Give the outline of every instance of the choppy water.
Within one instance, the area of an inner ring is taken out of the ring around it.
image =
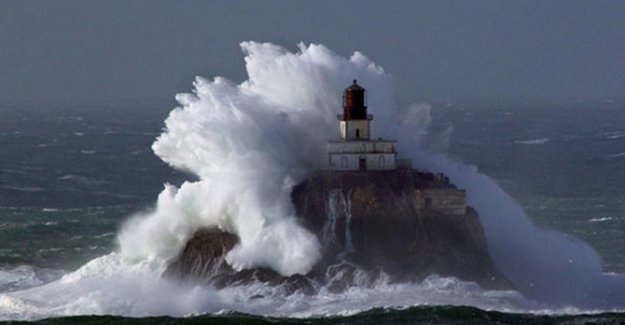
[[[576,236],[591,244],[602,255],[606,271],[625,273],[625,175],[625,124],[625,106],[621,103],[608,101],[559,103],[508,104],[479,103],[453,106],[434,111],[439,130],[453,125],[453,132],[449,149],[451,155],[464,162],[478,166],[479,170],[496,179],[503,188],[520,202],[535,222]]]
[[[167,103],[115,103],[71,106],[48,105],[0,106],[0,293],[33,287],[58,279],[96,257],[107,254],[116,248],[116,235],[121,223],[130,215],[151,205],[165,182],[178,183],[192,177],[172,170],[154,156],[150,148],[171,105]],[[591,244],[603,257],[605,271],[625,274],[625,124],[625,103],[596,101],[561,104],[537,103],[531,104],[489,103],[456,104],[433,103],[434,124],[431,132],[432,148],[443,151],[440,134],[452,126],[447,155],[466,163],[476,165],[482,172],[493,177],[520,202],[535,222],[576,236]],[[459,322],[463,321],[540,322],[548,320],[543,316],[481,311],[467,307],[414,307],[406,309],[379,309],[338,318],[279,319],[233,314],[186,319],[156,318],[151,321],[164,322],[212,321],[223,322],[349,322]],[[556,322],[606,320],[623,320],[623,314],[604,314],[600,316],[565,316],[548,319]],[[91,318],[64,318],[62,322],[118,322],[119,318],[95,317]]]

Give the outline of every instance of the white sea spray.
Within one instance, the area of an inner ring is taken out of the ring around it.
[[[199,177],[199,181],[185,183],[178,189],[170,185],[161,193],[155,210],[137,217],[126,225],[119,236],[122,253],[129,256],[168,259],[178,252],[186,240],[198,227],[215,226],[239,236],[241,242],[227,256],[227,261],[236,268],[270,267],[284,275],[308,272],[320,256],[320,244],[315,236],[297,224],[290,194],[292,187],[310,171],[323,166],[325,144],[328,139],[337,135],[335,116],[341,104],[340,90],[354,78],[384,94],[390,87],[390,78],[367,58],[357,52],[349,60],[340,57],[321,45],[300,45],[298,54],[274,45],[246,42],[241,45],[247,55],[245,59],[249,79],[238,85],[219,77],[211,81],[197,77],[193,94],[179,94],[177,98],[181,106],[172,111],[166,121],[166,129],[152,147],[159,157],[174,167],[192,172]],[[392,108],[388,98],[373,95],[368,99],[372,107]]]

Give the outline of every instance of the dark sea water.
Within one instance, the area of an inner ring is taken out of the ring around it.
[[[465,163],[475,165],[483,173],[496,179],[501,186],[519,202],[536,223],[579,237],[593,246],[603,258],[605,271],[621,273],[625,271],[625,103],[609,101],[584,101],[561,104],[548,103],[514,104],[481,103],[466,105],[456,105],[438,110],[434,109],[435,121],[438,128],[453,127],[448,154]]]
[[[184,318],[158,317],[136,318],[128,318],[108,316],[89,316],[67,317],[55,319],[48,319],[36,322],[40,324],[152,324],[247,324],[490,324],[576,324],[585,323],[598,324],[609,323],[616,324],[625,322],[625,314],[619,313],[607,313],[592,315],[579,315],[553,316],[491,312],[469,307],[439,306],[426,306],[403,309],[374,309],[351,316],[324,317],[320,318],[316,317],[304,319],[265,317],[234,313],[223,315],[209,315]]]
[[[152,205],[164,182],[180,183],[186,177],[168,167],[152,153],[150,146],[162,129],[164,120],[171,107],[160,104],[135,103],[131,104],[0,106],[0,240],[0,264],[6,267],[27,265],[32,267],[71,270],[113,249],[115,234],[121,222],[131,214]]]
[[[177,184],[194,177],[170,168],[157,158],[150,148],[173,104],[153,102],[128,102],[124,103],[69,105],[0,105],[0,294],[36,286],[58,279],[94,258],[116,250],[116,234],[122,223],[132,214],[150,207],[166,182]],[[452,159],[476,166],[483,173],[492,177],[523,206],[535,223],[564,232],[588,242],[603,257],[605,272],[625,273],[625,110],[625,102],[599,101],[563,103],[433,103],[433,123],[429,137],[433,150],[445,150]],[[41,320],[40,323],[198,323],[208,321],[218,323],[312,323],[481,323],[485,322],[520,323],[625,322],[625,313],[610,314],[551,316],[486,311],[470,307],[422,306],[403,309],[376,309],[349,316],[300,319],[272,318],[239,314],[204,315],[187,318],[125,318],[102,316],[84,316]]]

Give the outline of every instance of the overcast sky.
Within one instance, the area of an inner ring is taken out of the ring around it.
[[[238,45],[242,40],[270,41],[294,50],[298,41],[320,43],[346,57],[358,49],[394,76],[399,100],[425,98],[526,98],[530,99],[599,97],[604,98],[622,98],[625,94],[625,1],[429,1],[425,2],[379,1],[222,1],[16,1],[0,0],[0,101],[64,101],[172,98],[176,93],[190,90],[194,75],[209,77],[221,75],[238,82],[245,78],[243,55]]]

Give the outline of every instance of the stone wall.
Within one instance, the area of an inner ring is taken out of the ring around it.
[[[419,189],[415,191],[416,200],[420,209],[431,210],[450,215],[464,215],[466,212],[466,194],[465,190],[450,188],[433,188],[429,189]]]
[[[328,143],[328,169],[340,171],[371,170],[394,170],[396,167],[396,141],[378,140],[373,141],[332,141]]]

